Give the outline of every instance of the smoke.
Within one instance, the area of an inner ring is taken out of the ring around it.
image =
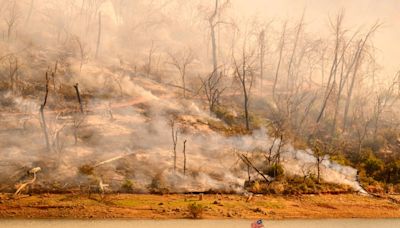
[[[194,101],[177,99],[175,92],[152,80],[138,77],[126,80],[123,84],[130,98],[124,101],[118,100],[109,101],[93,100],[87,105],[88,113],[83,122],[77,129],[78,143],[74,143],[73,134],[74,130],[73,119],[67,116],[63,118],[52,110],[46,113],[52,147],[52,151],[46,151],[37,108],[25,115],[26,123],[18,126],[14,126],[14,130],[2,129],[1,134],[2,162],[0,166],[0,181],[3,189],[10,189],[16,181],[16,177],[21,177],[28,168],[40,166],[44,172],[39,173],[36,185],[44,189],[53,189],[57,186],[62,186],[66,189],[102,182],[110,185],[111,190],[119,191],[127,180],[132,181],[134,190],[140,192],[148,192],[153,187],[164,188],[171,192],[217,191],[232,192],[242,192],[244,183],[247,177],[247,172],[236,153],[254,154],[258,151],[267,151],[273,142],[265,129],[256,130],[250,135],[226,137],[210,129],[206,123],[211,120],[220,121],[204,112]],[[316,159],[310,151],[295,150],[292,146],[286,145],[282,150],[282,164],[289,175],[303,175],[305,167],[310,172],[315,172]],[[322,177],[325,181],[349,185],[359,192],[360,188],[356,180],[356,170],[325,160],[322,164]],[[177,158],[177,170],[174,172],[170,118],[175,118],[178,131]],[[94,168],[93,174],[86,175],[80,171],[80,167],[87,165],[93,166],[103,161],[108,161]],[[183,143],[186,139],[187,169],[186,176],[183,175]],[[2,123],[15,123],[23,114],[9,115],[9,119],[2,119]],[[14,101],[20,105],[31,106],[30,102],[23,102],[18,98]],[[97,74],[85,75],[85,81],[94,78],[99,79]],[[254,163],[260,167],[264,165],[260,159]],[[254,178],[258,174],[253,173]]]
[[[2,84],[9,81],[8,74],[10,63],[18,62],[19,92],[5,93],[0,89],[0,102],[11,101],[2,107],[0,125],[0,190],[10,190],[32,167],[41,167],[36,184],[40,188],[52,190],[71,189],[101,182],[109,184],[111,189],[117,191],[129,180],[136,191],[146,192],[153,187],[164,188],[172,192],[203,191],[211,190],[241,192],[248,174],[236,153],[246,153],[257,156],[258,151],[267,151],[274,141],[264,129],[255,130],[251,135],[227,137],[208,128],[208,121],[221,121],[212,116],[194,99],[178,99],[179,92],[163,83],[179,84],[180,79],[168,63],[167,53],[174,53],[189,47],[196,52],[196,62],[188,70],[188,80],[194,83],[198,73],[209,72],[210,61],[208,17],[213,6],[203,1],[150,1],[107,1],[103,5],[91,4],[86,1],[36,1],[32,9],[28,1],[16,1],[16,8],[12,7],[12,1],[0,0],[0,13],[7,12],[6,17],[10,19],[15,16],[15,26],[10,29],[0,42],[0,51],[9,54],[10,60],[1,68]],[[282,163],[287,173],[293,175],[301,175],[305,172],[315,172],[316,159],[309,150],[297,150],[286,144],[282,149]],[[325,181],[348,185],[357,191],[362,191],[356,179],[356,169],[345,167],[325,159],[322,165],[322,177]],[[218,30],[223,39],[219,40],[220,64],[228,63],[236,37],[231,37],[242,24],[231,26],[232,19],[224,13],[232,9],[227,9],[220,15],[225,21]],[[51,150],[46,149],[42,125],[38,112],[44,92],[45,71],[54,71],[57,65],[57,70],[51,89],[45,115]],[[177,159],[177,170],[174,170],[170,119],[175,119],[178,130]],[[71,86],[77,82],[86,103],[84,117],[75,110],[75,92]],[[83,173],[81,168],[120,156],[122,157],[94,168],[92,173]],[[187,173],[183,175],[183,140],[187,140]],[[270,34],[271,49],[279,42],[279,32]],[[142,73],[152,62],[148,79]],[[2,23],[1,30],[7,32],[7,24]],[[149,53],[154,42],[154,52],[151,59]],[[254,165],[262,167],[262,160],[257,160]],[[99,56],[94,56],[99,42]],[[275,73],[272,69],[266,69],[267,74]],[[99,26],[103,30],[99,39]],[[273,53],[268,59],[275,59]],[[101,27],[98,21],[101,14]]]

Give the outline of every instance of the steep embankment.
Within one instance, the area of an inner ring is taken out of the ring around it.
[[[255,130],[249,135],[225,136],[209,128],[209,121],[221,122],[204,111],[194,99],[182,99],[179,90],[138,75],[129,69],[119,70],[91,65],[79,76],[75,76],[74,81],[78,81],[84,102],[84,113],[80,113],[78,104],[72,94],[67,95],[74,99],[67,99],[64,93],[71,92],[72,84],[68,90],[53,89],[50,84],[49,100],[44,112],[45,125],[39,113],[40,97],[29,99],[7,95],[12,102],[11,108],[2,111],[0,144],[3,150],[3,157],[0,167],[0,191],[14,192],[14,185],[33,178],[25,172],[34,167],[41,167],[41,172],[37,173],[37,179],[29,191],[44,192],[87,191],[92,188],[102,191],[144,192],[201,192],[211,190],[221,192],[244,192],[243,185],[249,174],[254,179],[260,178],[255,169],[250,169],[238,158],[237,154],[246,153],[261,170],[264,165],[263,153],[272,147],[272,154],[277,152],[279,140],[272,140],[264,129]],[[315,172],[315,159],[310,151],[296,150],[289,143],[281,149],[282,163],[289,175],[298,175]],[[327,181],[335,183],[349,185],[356,191],[361,190],[355,178],[356,172],[353,168],[340,166],[325,159],[321,168],[322,177]],[[50,146],[46,147],[46,136]],[[176,141],[175,150],[172,135]],[[62,86],[69,86],[63,82]]]

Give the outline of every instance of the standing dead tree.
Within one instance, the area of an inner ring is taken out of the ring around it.
[[[45,118],[44,113],[44,109],[47,103],[48,96],[49,90],[49,81],[48,72],[46,72],[45,79],[46,79],[45,90],[45,94],[43,102],[40,107],[40,111],[41,123],[45,138],[47,150],[50,151],[50,145],[48,132]]]
[[[212,48],[213,66],[213,72],[217,73],[218,63],[217,56],[217,52],[216,35],[215,28],[217,24],[215,21],[216,16],[217,17],[219,5],[219,1],[217,0],[215,0],[215,6],[213,14],[210,16],[209,20],[209,24],[211,32],[211,40]]]
[[[265,58],[267,50],[267,30],[269,29],[270,25],[272,22],[272,20],[265,24],[261,24],[259,30],[258,28],[256,32],[258,37],[257,38],[258,51],[259,67],[260,71],[259,78],[259,85],[260,95],[263,95],[264,88],[264,84]]]
[[[221,71],[218,75],[217,73],[213,71],[212,73],[208,75],[205,79],[200,78],[202,85],[203,86],[199,89],[203,89],[206,97],[210,112],[214,112],[216,107],[219,103],[220,98],[222,94],[225,90],[227,88],[221,88],[220,83],[220,82],[223,77],[223,73]]]
[[[287,23],[286,21],[283,25],[282,33],[280,38],[279,47],[279,54],[278,61],[275,73],[275,77],[274,79],[272,91],[273,97],[274,102],[277,103],[276,96],[276,89],[279,77],[279,74],[283,56],[284,46],[285,48],[286,36]]]
[[[18,62],[18,58],[13,55],[12,55],[8,57],[8,72],[10,80],[10,88],[12,93],[14,93],[16,91],[18,82],[19,81],[18,76],[18,71],[19,67]]]
[[[377,22],[371,27],[365,36],[363,40],[362,38],[358,43],[354,65],[351,79],[346,100],[344,113],[343,118],[343,132],[345,132],[347,127],[347,121],[350,104],[352,99],[353,91],[357,77],[359,69],[360,68],[362,64],[363,56],[366,46],[366,44],[369,39],[376,31],[380,26],[381,24]]]
[[[245,119],[246,130],[250,130],[250,118],[249,109],[251,93],[252,88],[254,80],[254,71],[253,67],[254,63],[254,50],[251,50],[248,54],[247,50],[246,41],[245,39],[241,52],[241,59],[237,60],[233,54],[234,74],[239,82],[243,93],[243,104]]]
[[[95,57],[97,60],[100,50],[101,41],[102,29],[102,15],[100,11],[98,14],[98,32],[97,39],[96,50]]]
[[[181,85],[183,92],[183,97],[186,98],[186,90],[187,92],[186,83],[187,69],[190,64],[194,61],[194,56],[193,51],[189,48],[187,49],[186,49],[180,53],[174,54],[168,53],[171,60],[170,64],[176,68],[179,72],[181,80]]]
[[[343,36],[342,29],[343,17],[344,17],[342,13],[337,16],[335,25],[333,25],[333,26],[335,30],[335,45],[334,50],[333,59],[328,80],[328,83],[325,91],[324,100],[318,116],[316,122],[319,123],[323,115],[327,105],[329,99],[331,94],[335,87],[336,83],[336,77],[339,65],[342,59],[341,57],[339,60],[339,53]]]
[[[83,66],[88,60],[88,50],[86,50],[86,45],[82,43],[81,39],[77,36],[75,38],[76,43],[78,44],[79,52],[80,67],[79,68],[81,73]]]
[[[148,52],[148,61],[146,65],[145,66],[146,76],[149,77],[152,72],[152,62],[154,53],[156,48],[154,46],[154,41],[152,41],[151,44],[150,48]]]
[[[183,143],[183,157],[184,155],[183,163],[184,161],[183,166],[183,173],[185,177],[186,175],[186,166],[187,162],[186,155],[186,146],[187,140],[185,139]]]
[[[85,121],[85,116],[78,113],[78,114],[73,115],[72,124],[72,128],[74,136],[74,145],[77,145],[78,141],[78,132],[80,128]],[[110,111],[111,113],[111,110]],[[111,115],[112,117],[112,114]]]
[[[364,141],[367,137],[368,133],[368,129],[372,121],[372,117],[368,116],[368,112],[366,112],[365,107],[367,107],[368,101],[367,97],[357,97],[357,103],[354,108],[353,118],[352,119],[352,129],[353,133],[356,137],[357,141],[358,155],[360,155],[362,150],[362,148]]]
[[[174,165],[174,172],[176,172],[176,167],[177,155],[176,148],[177,150],[178,136],[178,129],[175,129],[175,122],[172,118],[170,122],[171,129],[171,133],[173,145],[173,149]]]
[[[295,82],[296,81],[293,77],[293,67],[295,62],[295,58],[299,44],[300,36],[304,26],[304,20],[305,12],[303,12],[302,16],[297,26],[294,42],[291,52],[288,65],[287,74],[287,89],[289,93],[291,93],[293,88],[295,85],[294,81]]]
[[[331,145],[325,142],[323,142],[319,140],[315,140],[312,144],[313,144],[313,151],[316,161],[315,159],[315,164],[317,175],[317,181],[319,184],[321,180],[322,166],[323,162],[328,159],[329,159],[329,155],[330,155],[334,154],[335,150],[335,148]]]
[[[228,0],[221,4],[219,0],[215,0],[214,8],[212,13],[208,19],[208,20],[210,31],[211,40],[212,52],[213,72],[218,75],[218,66],[219,68],[218,61],[218,54],[217,37],[217,33],[219,34],[220,27],[218,26],[221,24],[228,24],[220,19],[221,13],[229,4],[231,2]],[[218,42],[219,44],[219,39]]]
[[[250,160],[246,155],[242,154],[238,154],[239,158],[246,164],[248,168],[250,167],[256,171],[264,180],[268,183],[272,181],[272,177],[271,179],[270,177],[266,175],[257,168]]]
[[[264,70],[264,66],[266,50],[266,40],[265,29],[264,30],[263,28],[259,34],[258,42],[259,48],[260,73],[260,90],[262,96],[263,86]]]
[[[77,82],[74,86],[76,92],[79,105],[80,109],[80,112],[83,114],[84,113],[83,108],[81,97],[79,89],[78,85],[79,86]]]
[[[14,33],[15,28],[17,25],[19,18],[20,14],[19,16],[17,5],[17,1],[15,0],[13,0],[9,7],[8,12],[8,13],[4,19],[6,23],[7,27],[7,37],[8,41],[10,41],[13,31]]]
[[[373,116],[372,118],[374,123],[373,130],[373,135],[375,139],[376,137],[378,132],[380,119],[385,110],[393,106],[399,99],[399,95],[396,95],[395,86],[396,88],[397,74],[396,76],[393,80],[393,82],[387,87],[389,88],[384,88],[379,91],[378,92],[376,96],[376,100],[374,104],[374,109]]]

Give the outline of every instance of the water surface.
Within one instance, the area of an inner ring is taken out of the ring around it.
[[[219,228],[224,227],[235,228],[250,227],[252,220],[0,220],[0,228],[68,228],[72,227],[87,228],[154,228],[210,228],[215,227]],[[293,220],[271,221],[264,221],[265,228],[348,228],[400,228],[400,219],[329,219],[327,220]]]

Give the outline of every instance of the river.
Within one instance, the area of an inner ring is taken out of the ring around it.
[[[84,228],[153,228],[210,228],[214,227],[221,228],[225,227],[234,228],[250,228],[251,220],[24,220],[15,219],[17,220],[0,220],[0,228],[69,228],[73,227]],[[270,221],[264,221],[265,228],[359,228],[400,228],[400,219],[328,219],[324,220],[292,220]]]

